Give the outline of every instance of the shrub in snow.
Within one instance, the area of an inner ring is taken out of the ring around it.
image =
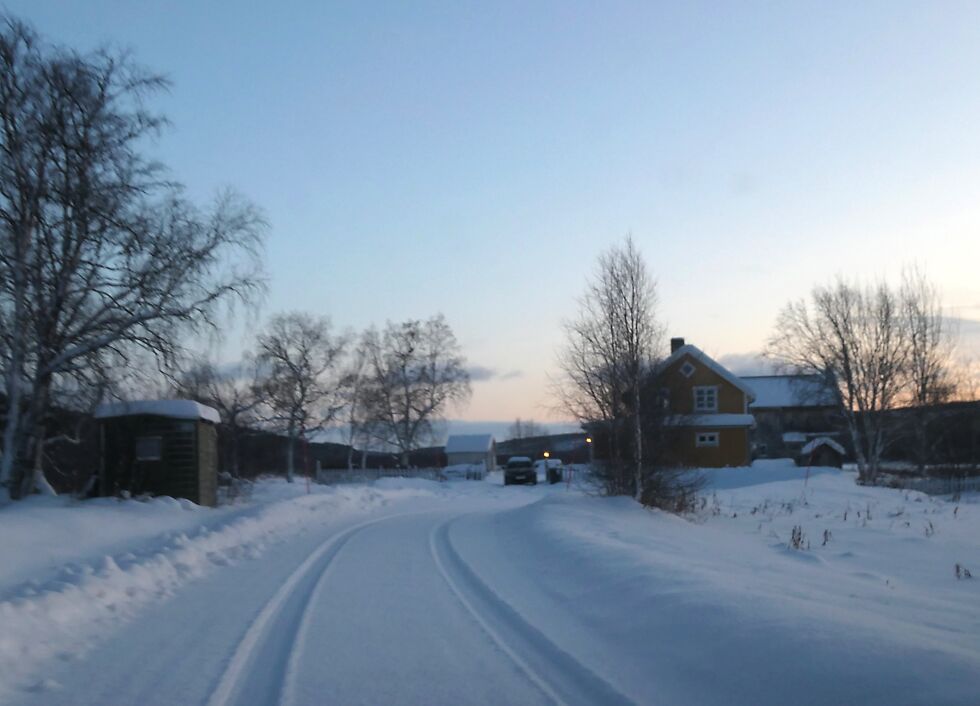
[[[802,550],[806,541],[805,534],[801,526],[796,525],[792,528],[789,546],[797,550]]]
[[[690,513],[698,509],[698,492],[705,486],[705,479],[700,475],[680,470],[663,468],[645,475],[642,493],[640,499],[641,503],[649,507],[655,507],[672,513]],[[716,495],[711,514],[720,515],[720,504]],[[702,498],[701,509],[705,508],[707,501]]]
[[[972,574],[967,568],[962,566],[957,562],[955,565],[955,575],[958,580],[963,579],[972,579]]]

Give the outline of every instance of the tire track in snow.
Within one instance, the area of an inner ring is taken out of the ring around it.
[[[328,538],[307,557],[289,576],[264,606],[238,643],[224,671],[207,702],[207,706],[232,706],[286,704],[291,698],[301,650],[296,650],[303,640],[315,600],[335,558],[351,538],[371,525],[416,513],[400,513],[354,525]]]
[[[450,525],[458,518],[454,518],[437,526],[430,535],[430,550],[439,571],[456,597],[498,646],[534,684],[556,703],[571,706],[594,704],[613,706],[635,703],[619,692],[610,684],[552,642],[539,630],[529,623],[473,571],[453,546],[449,536]]]

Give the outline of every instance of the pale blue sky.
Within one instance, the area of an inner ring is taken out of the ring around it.
[[[156,152],[197,195],[232,184],[264,208],[272,225],[267,251],[272,293],[264,311],[298,308],[331,315],[344,328],[444,312],[472,362],[502,376],[476,383],[466,419],[550,418],[546,381],[561,341],[560,321],[571,314],[597,253],[631,231],[659,281],[668,329],[716,356],[760,350],[783,303],[836,275],[897,277],[903,262],[916,262],[941,284],[955,316],[980,320],[980,3],[925,2],[807,3],[596,3],[56,2],[7,0],[5,7],[54,40],[85,48],[106,41],[132,48],[139,61],[170,76],[175,86],[156,103],[174,122]]]

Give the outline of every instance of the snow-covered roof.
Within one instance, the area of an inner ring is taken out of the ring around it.
[[[694,345],[686,344],[675,351],[662,363],[661,369],[666,369],[685,356],[689,356],[711,370],[747,395],[751,401],[754,397],[754,390],[740,378],[729,371]]]
[[[807,441],[807,436],[805,433],[796,431],[783,432],[781,439],[785,443],[801,443]]]
[[[769,376],[746,376],[742,379],[755,391],[755,399],[749,406],[754,409],[796,407],[817,407],[835,405],[837,401],[834,390],[816,375],[771,375]]]
[[[494,439],[492,434],[471,434],[467,435],[452,435],[448,437],[445,448],[445,453],[484,453],[489,451],[493,443]]]
[[[147,415],[181,419],[202,419],[216,424],[220,423],[220,417],[217,411],[210,407],[191,400],[176,399],[174,400],[140,400],[106,403],[100,405],[96,408],[95,417],[99,419],[138,415]]]
[[[826,445],[841,455],[845,455],[845,449],[839,443],[828,437],[818,437],[806,444],[801,450],[801,454],[805,455],[813,453],[818,448],[823,445]]]
[[[744,427],[752,427],[755,423],[754,415],[748,414],[742,414],[722,413],[720,414],[680,415],[669,417],[664,421],[667,426],[682,427],[715,428]]]

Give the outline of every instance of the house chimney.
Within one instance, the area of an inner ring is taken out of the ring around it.
[[[685,345],[685,339],[682,337],[676,337],[670,339],[670,348],[672,354]]]

